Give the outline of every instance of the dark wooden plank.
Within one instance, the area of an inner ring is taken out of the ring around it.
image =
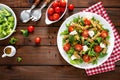
[[[110,0],[112,1],[106,0],[81,0],[83,1],[75,0],[69,0],[69,3],[71,3],[75,5],[75,7],[87,7],[92,5],[100,1],[104,3],[102,4],[106,7],[120,7],[120,3],[119,5],[120,1],[118,0]],[[1,0],[0,3],[3,3],[9,5],[11,7],[30,7],[31,5],[28,0]],[[43,4],[43,0],[41,0],[42,2]],[[53,1],[55,0],[51,0],[51,2]],[[42,5],[41,3],[40,5]],[[16,6],[16,4],[17,4],[17,5]]]
[[[53,28],[49,27],[40,27],[33,25],[35,26],[35,30],[34,33],[29,34],[29,36],[27,37],[25,37],[21,34],[20,30],[25,29],[27,29],[27,27],[22,27],[18,26],[16,31],[12,36],[5,40],[0,41],[0,45],[4,45],[4,46],[9,44],[9,41],[11,37],[14,37],[18,39],[17,43],[15,44],[16,46],[21,45],[21,46],[26,45],[33,46],[31,45],[35,46],[35,42],[34,41],[35,37],[40,37],[41,39],[41,43],[38,45],[43,46],[43,45],[46,46],[53,46],[51,45],[56,46],[57,44],[57,35],[59,28],[60,27],[51,27]],[[116,27],[116,28],[120,35],[120,27]]]
[[[45,19],[46,7],[43,11],[42,16],[40,20],[36,22],[29,21],[27,24],[26,22],[26,24],[21,22],[20,17],[20,12],[25,9],[29,9],[27,8],[13,8],[13,9],[17,16],[18,24],[19,25],[22,27],[30,25],[33,25],[41,27],[46,26],[44,27],[49,27],[60,26],[66,18],[73,14],[74,14],[81,11],[82,10],[86,8],[75,8],[73,12],[67,11],[64,17],[59,21],[55,23],[50,25],[46,25],[45,23]],[[119,18],[120,16],[119,11],[120,13],[120,8],[104,8],[107,10],[108,14],[115,25],[116,26],[120,26],[120,22],[119,24],[120,20]]]
[[[7,64],[14,65],[70,65],[66,62],[65,62],[59,53],[57,46],[16,46],[17,52],[15,56],[11,58],[5,57],[6,58],[2,58],[0,57],[0,65],[9,65]],[[18,56],[22,57],[23,59],[24,60],[20,63],[18,63],[16,59],[17,59]],[[4,47],[3,45],[0,49],[0,55],[1,57],[3,53],[3,51],[2,53]]]
[[[6,58],[2,58],[0,57],[0,65],[69,65],[61,56],[58,50],[57,46],[16,46],[17,52],[15,56],[11,58],[5,57]],[[19,56],[23,58],[23,61],[19,63],[18,63],[16,59],[17,59],[18,55]],[[3,45],[0,49],[0,55],[1,57],[3,53],[3,51],[2,53],[4,47]],[[115,64],[120,66],[120,63],[119,62]]]
[[[1,73],[0,71],[0,79],[5,80],[9,80],[7,79],[12,80],[111,80],[115,79],[116,80],[120,80],[120,75],[119,77],[120,71],[120,67],[116,67],[115,71],[112,71],[100,74],[99,75],[89,76],[86,75],[85,70],[80,69],[70,66],[1,66],[0,69]]]

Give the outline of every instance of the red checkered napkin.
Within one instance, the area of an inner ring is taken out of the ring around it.
[[[111,55],[106,62],[99,66],[94,68],[88,69],[86,69],[86,72],[88,76],[97,74],[105,72],[111,71],[115,69],[115,64],[114,63],[119,60],[120,60],[120,37],[116,29],[115,28],[115,27],[111,21],[107,13],[106,12],[105,8],[103,7],[102,2],[98,2],[98,3],[82,11],[95,13],[99,15],[100,15],[105,19],[107,20],[105,21],[109,21],[108,22],[111,26],[112,27],[115,38],[115,43],[113,51]]]

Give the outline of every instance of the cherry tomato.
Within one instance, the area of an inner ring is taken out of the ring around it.
[[[41,42],[41,38],[40,37],[36,37],[35,39],[35,43],[38,44]]]
[[[64,50],[66,51],[70,50],[70,44],[65,44],[63,47]]]
[[[74,5],[73,4],[69,4],[68,7],[69,10],[72,11],[74,10]]]
[[[101,32],[101,37],[104,38],[106,38],[108,36],[108,32],[104,30]]]
[[[102,48],[98,45],[94,47],[94,51],[98,53],[101,52]]]
[[[89,36],[88,31],[89,30],[85,30],[82,32],[82,36],[85,38]]]
[[[75,50],[80,51],[83,49],[82,45],[78,44],[75,45]]]
[[[27,30],[28,28],[28,32],[32,33],[33,31],[34,33],[34,26],[28,26]]]
[[[89,62],[91,58],[90,56],[86,55],[84,55],[83,58],[84,62]]]
[[[53,16],[53,20],[58,20],[60,16],[58,13],[54,13]]]
[[[63,7],[59,8],[61,9],[61,13],[63,13],[65,10],[65,8]]]
[[[87,18],[85,19],[84,20],[85,25],[90,25],[91,24],[90,20],[88,20]]]
[[[60,0],[60,5],[61,7],[65,7],[66,5],[66,0]]]
[[[61,11],[60,7],[55,7],[55,11],[56,13],[60,13]]]
[[[69,26],[68,30],[70,31],[68,32],[72,32],[74,30],[74,26]]]
[[[54,13],[54,9],[53,8],[49,8],[48,10],[48,14],[51,15]]]
[[[48,16],[49,20],[53,21],[53,15],[50,15]]]
[[[61,4],[57,1],[54,1],[52,5],[53,8],[54,6],[54,8],[59,6]]]

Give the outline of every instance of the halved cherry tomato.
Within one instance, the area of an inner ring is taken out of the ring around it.
[[[101,52],[102,48],[98,45],[97,44],[94,48],[94,51],[98,53]]]
[[[89,36],[88,30],[84,30],[82,33],[82,36],[85,38]]]
[[[60,13],[61,11],[60,7],[55,7],[55,11],[56,13]]]
[[[78,44],[75,45],[75,50],[80,51],[83,49],[82,45]]]
[[[63,47],[64,50],[66,51],[70,50],[70,44],[65,44]]]
[[[72,32],[74,30],[74,26],[69,26],[68,30],[70,31],[68,32]]]
[[[89,62],[91,58],[90,56],[86,55],[84,55],[83,58],[84,62]]]
[[[66,0],[60,0],[60,5],[61,7],[65,7],[66,5]]]
[[[101,37],[104,38],[106,38],[108,36],[108,32],[105,30],[104,29],[101,33]]]
[[[69,10],[72,11],[74,10],[74,5],[73,4],[69,4],[68,7]]]
[[[36,37],[35,39],[35,43],[38,44],[41,42],[41,38],[40,37]]]
[[[60,16],[58,13],[54,13],[53,16],[53,20],[58,20]]]
[[[54,13],[54,9],[52,7],[48,9],[48,14],[51,15]]]
[[[28,32],[32,33],[33,31],[34,33],[34,26],[28,26],[27,30],[28,28]]]
[[[52,5],[53,8],[54,6],[54,8],[59,6],[61,4],[57,1],[54,1]]]
[[[89,21],[86,17],[84,20],[85,25],[90,25],[91,24],[90,19]]]

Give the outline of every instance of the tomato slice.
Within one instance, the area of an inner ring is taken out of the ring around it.
[[[89,36],[88,30],[84,30],[82,33],[82,36],[85,38]]]
[[[70,44],[65,44],[63,47],[64,50],[66,51],[70,50]]]
[[[98,45],[97,44],[94,48],[94,51],[98,53],[101,52],[102,48]]]
[[[82,45],[78,44],[77,45],[76,43],[75,48],[77,51],[81,51],[83,49]]]
[[[104,38],[108,37],[108,32],[106,30],[102,30],[101,33],[101,37]]]
[[[89,21],[86,17],[84,20],[85,25],[90,25],[91,24],[90,19]]]
[[[86,55],[84,55],[83,58],[84,62],[89,62],[91,58],[90,56]]]
[[[72,32],[74,30],[74,26],[69,26],[68,30],[70,31],[68,32]]]

